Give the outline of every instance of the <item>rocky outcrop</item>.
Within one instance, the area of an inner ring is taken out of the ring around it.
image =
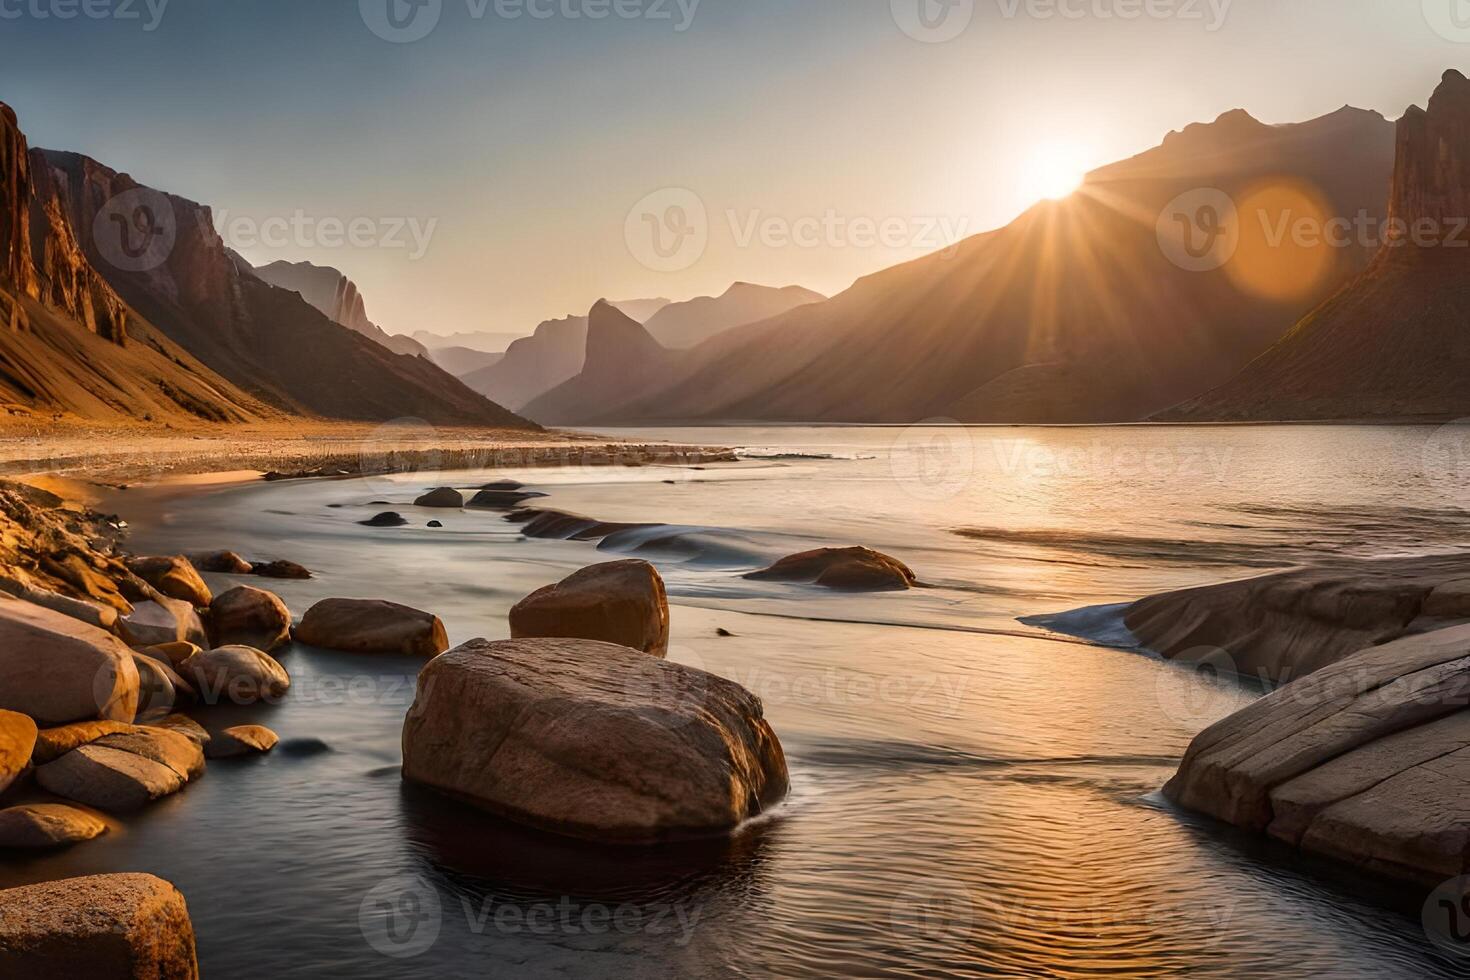
[[[399,653],[410,656],[434,657],[447,650],[449,645],[444,625],[437,616],[399,604],[378,600],[328,599],[314,605],[306,613],[296,631],[296,640],[311,646],[357,653]]]
[[[726,832],[780,800],[789,782],[780,743],[765,721],[760,700],[731,681],[624,647],[588,640],[542,639],[469,643],[431,661],[419,675],[417,697],[404,723],[403,778],[445,793],[505,818],[561,834],[608,842],[641,843]]]
[[[395,353],[418,357],[428,355],[428,349],[410,337],[388,333],[368,318],[364,299],[355,283],[335,268],[318,266],[308,262],[293,263],[278,261],[253,270],[255,275],[269,284],[296,292],[311,305],[337,323],[366,337]]]
[[[209,610],[209,634],[215,646],[243,645],[267,652],[273,652],[288,643],[290,638],[291,613],[283,601],[273,593],[247,586],[238,586],[216,597]]]
[[[659,344],[645,328],[605,300],[600,300],[589,312],[585,356],[579,374],[524,405],[523,414],[544,424],[575,424],[616,415],[619,408],[643,396],[650,388],[666,383],[678,360],[677,356]]]
[[[114,636],[59,613],[13,599],[0,599],[0,707],[26,714],[45,727],[96,718],[132,722],[139,699],[139,679],[130,651]]]
[[[36,724],[29,716],[10,711],[0,710],[0,794],[13,784],[30,766],[38,732]]]
[[[58,804],[30,804],[0,810],[0,848],[36,850],[62,847],[96,838],[107,831],[107,824],[96,816],[74,807]]]
[[[544,587],[521,600],[509,612],[512,638],[564,637],[606,641],[660,657],[667,654],[669,634],[669,611],[664,583],[656,568],[644,560],[625,560],[589,566],[555,584]]]
[[[745,574],[746,579],[810,584],[838,591],[860,592],[908,590],[918,584],[915,575],[906,565],[891,557],[864,547],[818,549],[789,556],[762,570]]]
[[[1470,844],[1470,811],[1466,804],[1470,767],[1470,626],[1463,625],[1399,639],[1355,653],[1279,688],[1199,734],[1164,792],[1171,800],[1249,830],[1264,832],[1299,848],[1383,873],[1434,885],[1465,873]]]
[[[213,736],[206,747],[206,753],[210,759],[238,758],[243,756],[269,753],[279,742],[279,738],[275,732],[268,728],[256,725],[230,727]]]
[[[229,645],[198,653],[183,664],[180,671],[194,686],[201,701],[211,705],[225,703],[241,705],[282,698],[291,685],[289,674],[277,661],[259,650],[248,646]]]
[[[134,557],[126,562],[128,569],[167,597],[184,601],[201,608],[209,606],[213,598],[212,593],[190,561],[183,556]]]
[[[148,874],[113,874],[59,880],[0,891],[0,975],[11,977],[146,980],[196,980],[199,976],[193,928],[183,896],[168,882]]]
[[[1470,396],[1462,382],[1470,368],[1470,340],[1463,326],[1470,318],[1470,194],[1470,83],[1459,71],[1449,71],[1429,102],[1427,111],[1413,106],[1398,122],[1396,156],[1388,220],[1382,229],[1383,244],[1369,268],[1304,318],[1278,342],[1227,382],[1160,415],[1166,421],[1379,419],[1448,420],[1470,415]]]
[[[1470,565],[1460,554],[1400,559],[1345,561],[1157,595],[1137,601],[1125,610],[1124,623],[1144,648],[1166,658],[1199,663],[1277,683],[1305,676],[1360,650],[1410,634],[1440,628],[1456,621],[1470,621]]]

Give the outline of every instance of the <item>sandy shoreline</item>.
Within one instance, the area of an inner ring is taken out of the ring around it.
[[[384,424],[302,422],[190,429],[72,425],[0,427],[0,476],[14,479],[40,477],[116,485],[178,481],[213,474],[238,474],[242,479],[267,473],[271,478],[355,475],[365,473],[583,465],[588,466],[635,465],[664,462],[694,464],[732,460],[734,454],[723,448],[622,443],[606,437],[554,431],[438,428],[410,420]]]

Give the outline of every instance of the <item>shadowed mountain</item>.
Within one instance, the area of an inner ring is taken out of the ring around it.
[[[276,412],[209,370],[132,310],[93,267],[80,244],[91,233],[91,224],[79,225],[73,220],[80,209],[72,188],[52,170],[41,152],[30,150],[12,109],[0,102],[0,407],[12,415],[68,415],[91,420],[123,420],[240,422],[276,417]]]
[[[597,413],[616,409],[666,377],[678,355],[659,345],[646,328],[603,299],[589,312],[584,365],[578,375],[535,399],[523,409],[527,416],[547,424],[570,423]]]
[[[866,277],[833,299],[729,331],[683,355],[669,381],[631,404],[575,420],[586,423],[715,419],[904,422],[943,417],[971,422],[1070,423],[1138,420],[1225,380],[1281,336],[1284,329],[1367,265],[1373,249],[1285,246],[1272,237],[1282,218],[1384,214],[1393,156],[1393,126],[1376,113],[1346,108],[1308,123],[1268,126],[1239,110],[1169,135],[1158,148],[1091,173],[1083,187],[1065,200],[1040,203],[1001,230],[975,236],[945,251]],[[1230,261],[1194,272],[1182,227],[1176,230],[1175,212],[1200,221],[1218,192],[1240,203],[1239,247]]]
[[[433,424],[523,427],[529,423],[467,388],[426,359],[396,354],[330,319],[293,291],[272,286],[255,276],[248,264],[228,250],[215,230],[210,208],[148,188],[84,155],[42,150],[45,162],[72,208],[72,226],[97,232],[81,237],[87,258],[123,300],[206,365],[257,397],[289,412],[347,420],[382,421],[411,416]],[[108,224],[119,202],[127,202],[123,224]]]
[[[409,337],[389,334],[370,320],[366,314],[365,301],[355,283],[335,268],[319,266],[306,261],[295,263],[278,261],[252,270],[257,277],[270,284],[297,292],[310,304],[336,322],[375,341],[394,353],[422,356],[427,354],[426,347]]]
[[[732,328],[766,319],[778,315],[796,307],[826,299],[823,295],[799,286],[776,288],[737,282],[719,297],[700,297],[683,302],[666,305],[643,323],[649,334],[663,346],[672,349],[692,348]]]
[[[1398,123],[1397,155],[1388,223],[1384,224],[1384,244],[1369,268],[1300,322],[1291,332],[1227,383],[1160,416],[1173,421],[1377,419],[1450,419],[1470,416],[1470,231],[1470,80],[1457,71],[1449,71],[1429,101],[1427,111],[1413,106]]]
[[[466,375],[493,365],[503,359],[504,353],[489,353],[465,347],[449,346],[431,350],[426,355],[436,364],[451,374],[461,378]]]

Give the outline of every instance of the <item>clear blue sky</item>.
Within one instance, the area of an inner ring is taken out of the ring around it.
[[[154,30],[147,0],[0,0],[0,99],[14,106],[34,144],[83,151],[144,181],[256,222],[272,216],[331,218],[436,222],[422,257],[405,248],[335,246],[313,231],[280,247],[243,247],[250,260],[306,259],[343,268],[365,290],[371,316],[393,331],[528,330],[540,319],[585,310],[596,298],[716,293],[738,279],[838,291],[859,276],[928,251],[944,228],[974,233],[1005,222],[1037,197],[1047,172],[1095,166],[1154,145],[1169,130],[1241,106],[1269,123],[1308,119],[1349,103],[1397,117],[1410,102],[1423,103],[1445,67],[1470,68],[1470,27],[1461,39],[1449,15],[1459,0],[1320,0],[1233,0],[1218,25],[1209,0],[701,0],[687,23],[677,0],[527,0],[552,17],[504,16],[506,0],[442,0],[432,32],[412,43],[388,43],[368,28],[390,0],[338,0],[169,0]],[[638,200],[665,187],[689,188],[706,209],[707,248],[672,272],[650,267],[628,243],[627,216]],[[937,32],[965,25],[952,41],[925,43],[902,30],[922,1]],[[139,19],[53,16],[72,3],[105,12],[126,1]],[[855,219],[898,229],[876,245],[850,225]],[[779,232],[805,220],[809,241],[789,244]],[[423,26],[406,0],[392,0],[409,28]],[[1169,16],[1117,17],[1152,2]]]

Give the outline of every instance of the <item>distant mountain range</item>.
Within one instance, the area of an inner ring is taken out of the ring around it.
[[[291,414],[367,422],[414,416],[434,424],[527,427],[530,423],[484,398],[424,358],[397,354],[333,318],[365,321],[365,315],[338,280],[332,316],[322,312],[295,290],[273,287],[223,244],[207,207],[148,187],[82,154],[30,149],[12,109],[0,104],[0,316],[8,330],[0,341],[0,392],[14,411],[47,412],[94,418],[246,420]]]
[[[369,338],[396,353],[422,357],[429,352],[425,346],[409,337],[390,334],[372,322],[367,315],[365,301],[356,284],[335,268],[320,266],[305,261],[294,263],[278,261],[253,270],[254,274],[267,283],[299,293],[307,302],[334,321]]]

